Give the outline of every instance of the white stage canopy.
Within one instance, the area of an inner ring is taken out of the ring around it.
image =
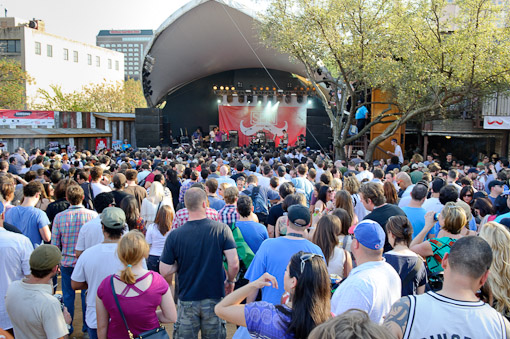
[[[304,66],[299,63],[291,61],[288,55],[279,52],[273,49],[269,49],[262,45],[258,35],[256,24],[256,11],[236,1],[222,0],[192,0],[174,13],[161,25],[155,33],[154,37],[145,54],[145,61],[143,66],[151,72],[143,71],[144,92],[150,108],[164,101],[166,95],[196,80],[215,74],[231,70],[253,68],[267,68],[296,74],[306,76]]]

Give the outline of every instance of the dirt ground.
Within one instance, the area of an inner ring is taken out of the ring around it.
[[[73,324],[74,330],[73,334],[69,337],[72,339],[80,339],[84,338],[81,331],[82,325],[82,317],[81,300],[80,291],[77,291],[75,302],[75,312]],[[227,337],[228,339],[232,338],[236,330],[236,326],[227,322]],[[171,338],[172,338],[173,328],[173,324],[167,324],[165,326]],[[58,280],[59,285],[56,293],[62,294],[61,290],[60,277]]]

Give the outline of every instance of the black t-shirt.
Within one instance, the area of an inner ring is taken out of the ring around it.
[[[387,263],[391,265],[395,269],[399,275],[403,283],[404,281],[411,272],[415,270],[418,260],[423,260],[417,256],[409,256],[398,254],[391,251],[383,255]],[[406,286],[402,285],[402,296],[412,295],[416,295],[418,287],[425,285],[427,281],[427,275],[426,268],[423,262],[420,268],[413,278]]]
[[[386,223],[391,216],[401,215],[399,216],[406,216],[405,212],[402,209],[395,205],[389,204],[384,205],[376,208],[370,213],[363,218],[375,221],[381,225],[386,235]],[[388,241],[387,236],[385,240],[384,252],[390,251],[392,248]]]
[[[280,204],[275,205],[270,208],[267,220],[267,225],[271,225],[275,226],[277,221],[279,217],[283,216],[284,210],[283,212],[282,203],[278,203]]]
[[[54,219],[57,214],[68,209],[70,205],[70,204],[65,198],[61,198],[49,204],[46,210],[46,213],[51,223],[52,223]]]
[[[117,207],[120,207],[121,201],[126,197],[132,195],[123,191],[115,190],[111,192],[114,197],[115,203]]]
[[[232,232],[228,226],[222,223],[208,219],[202,219],[187,222],[182,226],[170,232],[167,238],[160,261],[169,265],[178,264],[179,299],[185,301],[197,301],[207,299],[221,299],[224,295],[224,282],[225,278],[223,264],[223,251],[236,248],[236,244],[233,237]]]

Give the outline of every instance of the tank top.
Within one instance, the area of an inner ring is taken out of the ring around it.
[[[506,339],[506,330],[504,321],[502,315],[487,304],[482,301],[471,302],[451,299],[433,292],[429,292],[425,294],[417,296],[408,296],[410,303],[407,324],[403,338],[489,338],[494,339],[499,338]]]

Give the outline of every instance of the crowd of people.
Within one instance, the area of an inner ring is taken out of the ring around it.
[[[166,337],[165,324],[173,324],[173,338],[226,338],[226,322],[239,326],[233,338],[510,338],[510,230],[510,171],[508,159],[483,157],[472,165],[456,161],[452,155],[402,158],[402,152],[368,163],[359,151],[354,159],[333,161],[327,154],[304,147],[270,148],[203,148],[199,147],[83,152],[68,154],[18,148],[13,154],[3,152],[0,169],[0,333],[7,338],[63,338],[79,330],[91,338]],[[81,291],[82,329],[73,328],[76,291]]]

